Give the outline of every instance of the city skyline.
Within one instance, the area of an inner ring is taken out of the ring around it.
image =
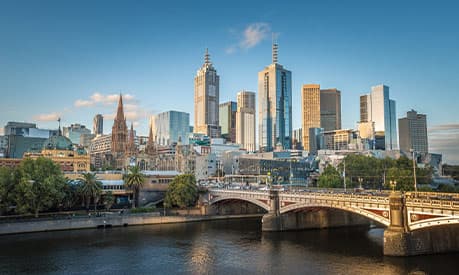
[[[459,100],[458,81],[454,76],[459,69],[457,48],[458,40],[457,20],[449,3],[436,4],[418,3],[414,6],[407,3],[376,3],[354,2],[347,5],[297,4],[272,11],[254,3],[243,7],[238,3],[220,8],[227,11],[223,14],[201,2],[158,6],[147,3],[131,6],[127,3],[113,2],[105,13],[106,3],[100,2],[94,4],[88,9],[89,2],[60,4],[56,2],[30,3],[24,6],[3,2],[0,14],[0,33],[4,39],[0,49],[1,126],[10,121],[36,122],[39,128],[56,128],[56,117],[62,117],[63,127],[79,122],[91,129],[93,116],[100,113],[104,116],[104,132],[108,133],[113,121],[118,95],[122,92],[128,124],[132,121],[139,134],[148,135],[148,123],[150,115],[170,110],[177,110],[189,113],[193,118],[193,76],[202,63],[202,52],[208,47],[221,77],[220,102],[236,101],[236,92],[243,89],[257,91],[257,74],[271,59],[271,33],[276,33],[280,47],[279,62],[292,71],[293,130],[301,126],[301,85],[308,83],[317,83],[324,87],[335,87],[342,92],[342,128],[355,128],[359,117],[359,95],[367,93],[372,85],[385,84],[391,87],[391,98],[397,101],[397,120],[412,108],[427,115],[430,151],[443,153],[445,162],[459,163],[459,115],[451,111]],[[201,24],[198,19],[203,16],[213,24]],[[303,37],[315,38],[318,43],[305,43],[308,39]],[[304,15],[303,11],[308,9],[318,12]],[[235,18],[228,16],[233,11],[241,15]],[[174,13],[168,19],[165,11]],[[165,29],[163,21],[171,24]],[[188,16],[188,8],[194,12]],[[425,20],[426,15],[433,20]],[[180,43],[185,38],[187,43]]]

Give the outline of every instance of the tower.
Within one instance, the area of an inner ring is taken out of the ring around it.
[[[98,114],[94,117],[93,122],[93,131],[94,135],[103,135],[103,116],[100,114]]]
[[[204,134],[211,138],[220,137],[221,129],[219,125],[219,77],[211,62],[207,48],[206,50],[204,58],[204,63],[199,70],[198,70],[194,80],[194,108],[195,112],[194,127],[194,132]]]
[[[259,141],[260,151],[272,151],[279,142],[283,149],[290,149],[292,145],[292,105],[291,72],[278,63],[278,44],[273,42],[272,55],[272,64],[271,64],[258,73],[258,94],[259,114],[258,118],[259,134]]]
[[[255,133],[256,129],[255,110],[255,93],[247,91],[242,91],[237,94],[237,101],[236,124],[236,143],[241,144],[244,149],[251,152],[256,150],[256,138]]]
[[[127,138],[127,131],[128,133],[123,107],[122,95],[120,94],[117,110],[117,112],[112,129],[112,139],[111,144],[112,142],[111,150],[115,163],[115,167],[119,169],[124,167],[124,159],[126,154]]]
[[[131,157],[136,155],[136,151],[135,139],[135,135],[133,127],[133,123],[131,121],[131,127],[129,133],[129,137],[126,149],[126,155]]]

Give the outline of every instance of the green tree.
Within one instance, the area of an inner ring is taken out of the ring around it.
[[[133,166],[128,169],[128,174],[125,175],[124,179],[126,187],[133,191],[133,201],[132,208],[134,208],[139,205],[138,204],[138,199],[140,190],[144,183],[145,176],[141,173],[139,166]]]
[[[4,167],[0,167],[0,216],[10,211],[10,207],[14,206],[14,199],[15,189],[18,183],[17,170],[15,169]]]
[[[324,171],[319,177],[318,182],[318,186],[324,188],[341,188],[342,186],[340,174],[333,166],[329,165],[324,169]]]
[[[88,173],[83,173],[81,178],[79,178],[80,182],[80,193],[84,198],[86,204],[86,208],[89,212],[89,207],[91,199],[93,199],[94,205],[94,209],[96,212],[97,208],[97,204],[99,199],[102,192],[102,182],[98,181],[95,175],[96,174]]]
[[[111,191],[108,191],[103,197],[103,203],[105,207],[106,210],[109,210],[113,205],[115,201],[115,197]]]
[[[62,189],[66,182],[61,170],[59,166],[49,159],[41,157],[35,160],[27,159],[22,161],[18,168],[19,174],[19,182],[16,188],[15,197],[17,213],[22,213],[33,212],[37,218],[40,211],[44,211],[54,206],[58,206],[59,202],[61,202],[64,196]]]
[[[178,207],[183,208],[188,207],[195,206],[198,198],[198,189],[197,189],[195,176],[191,174],[183,174],[175,177],[169,186],[164,201],[165,207]]]
[[[410,191],[414,190],[414,183],[412,171],[407,169],[401,169],[397,167],[393,167],[388,169],[386,178],[386,188],[391,188],[390,183],[391,181],[396,183],[395,189],[397,190],[404,191]]]

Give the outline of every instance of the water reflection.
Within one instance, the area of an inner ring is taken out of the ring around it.
[[[262,233],[260,221],[255,219],[182,224],[117,228],[102,230],[87,230],[5,236],[0,237],[0,274],[25,273],[55,273],[92,274],[96,272],[103,274],[133,273],[178,274],[343,274],[455,274],[459,264],[457,260],[459,254],[448,254],[404,258],[384,257],[382,253],[382,240],[383,228],[346,228],[336,229]]]

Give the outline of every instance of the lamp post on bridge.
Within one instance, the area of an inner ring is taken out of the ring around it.
[[[416,166],[415,153],[417,153],[413,150],[415,149],[410,149],[411,154],[412,152],[413,168],[414,185],[415,194],[416,192],[417,194],[417,187],[416,170]]]

